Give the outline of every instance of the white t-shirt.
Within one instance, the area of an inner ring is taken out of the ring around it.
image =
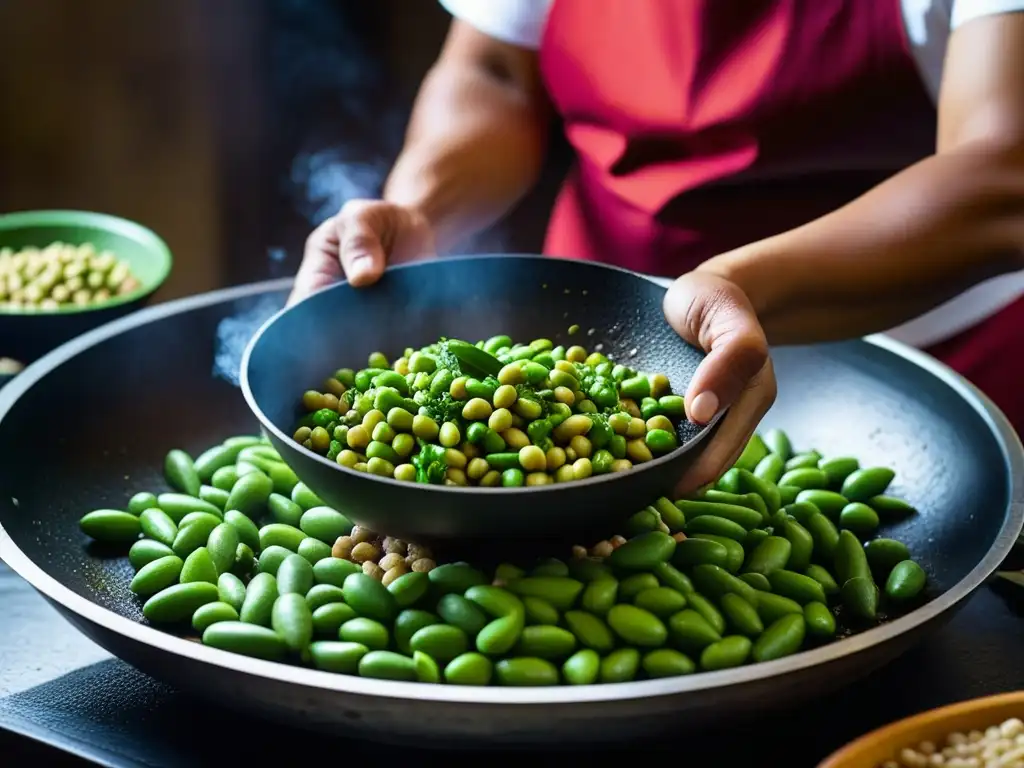
[[[903,19],[911,49],[925,86],[933,99],[937,99],[947,45],[952,30],[970,21],[984,16],[1024,10],[1024,0],[901,0]],[[890,332],[897,339],[916,346],[924,347],[950,337],[972,326],[1008,305],[1024,292],[1024,271],[986,281],[949,302]],[[488,35],[508,43],[534,49],[539,47],[548,13],[555,0],[438,0],[450,13]],[[867,3],[881,0],[862,0]]]

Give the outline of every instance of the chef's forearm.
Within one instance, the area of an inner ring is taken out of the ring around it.
[[[797,229],[716,257],[700,267],[731,279],[748,293],[771,343],[805,343],[854,337],[891,328],[932,308],[987,277],[1024,268],[1024,146],[974,146],[933,156],[898,174],[841,209]]]
[[[384,198],[419,209],[432,224],[439,250],[447,249],[463,238],[493,223],[511,208],[537,181],[544,159],[550,117],[531,55],[483,38],[475,31],[454,29],[442,57],[424,81],[416,102],[404,147],[386,183]],[[458,35],[473,38],[461,41],[462,48],[451,54],[446,48],[459,48]]]

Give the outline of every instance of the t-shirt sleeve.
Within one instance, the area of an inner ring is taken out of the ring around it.
[[[1014,12],[1024,11],[1024,0],[954,0],[951,15],[951,29],[955,29],[966,22],[985,16]]]
[[[441,4],[452,16],[464,21],[485,34],[507,43],[533,49],[539,48],[544,25],[551,0],[439,0]]]

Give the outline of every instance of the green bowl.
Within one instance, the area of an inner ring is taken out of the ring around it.
[[[127,262],[141,285],[136,291],[83,307],[67,306],[49,310],[18,308],[0,308],[0,357],[10,357],[29,363],[76,336],[140,308],[168,277],[172,264],[172,255],[165,242],[152,231],[134,222],[106,214],[78,211],[55,210],[18,212],[0,216],[0,248],[9,247],[16,250],[29,246],[44,247],[56,241],[77,245],[92,243],[98,251],[109,250]]]

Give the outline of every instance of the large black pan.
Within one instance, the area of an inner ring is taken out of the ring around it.
[[[241,349],[256,326],[283,304],[288,284],[279,282],[224,291],[156,307],[92,332],[48,355],[0,391],[0,555],[92,639],[141,669],[229,705],[312,727],[385,739],[462,737],[463,742],[505,743],[594,741],[680,728],[765,707],[780,708],[842,684],[885,663],[944,620],[994,570],[1010,548],[1024,520],[1024,451],[1003,417],[965,383],[924,356],[894,344],[861,342],[776,350],[781,396],[767,423],[785,428],[798,444],[892,466],[898,471],[898,491],[923,511],[896,528],[930,575],[934,599],[909,615],[859,635],[779,661],[728,671],[619,685],[525,690],[459,688],[373,681],[252,660],[198,645],[142,624],[138,605],[127,590],[130,568],[125,561],[89,551],[76,521],[91,508],[120,505],[134,491],[159,487],[162,456],[170,445],[196,451],[230,434],[252,431],[256,425],[232,379]]]

